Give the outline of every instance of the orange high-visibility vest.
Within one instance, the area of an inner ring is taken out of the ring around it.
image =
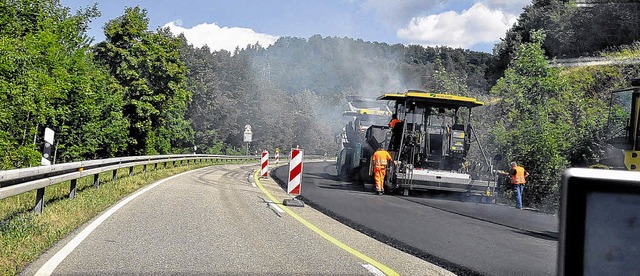
[[[398,119],[392,119],[389,123],[390,128],[392,128],[393,129],[397,123],[402,122]]]
[[[375,168],[385,168],[388,163],[388,161],[392,160],[392,158],[389,153],[386,150],[382,149],[375,152],[372,157],[373,165],[374,163]]]
[[[516,173],[515,174],[511,176],[511,180],[512,184],[524,184],[526,183],[525,174],[525,170],[524,168],[520,166],[516,166],[514,169]]]

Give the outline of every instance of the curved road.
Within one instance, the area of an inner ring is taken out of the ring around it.
[[[271,179],[254,181],[253,174],[259,166],[226,165],[205,168],[181,174],[150,186],[122,201],[57,244],[22,272],[23,275],[35,275],[39,270],[43,274],[67,275],[74,274],[86,275],[101,274],[125,275],[134,274],[150,274],[154,275],[177,274],[270,275],[281,274],[380,275],[381,271],[410,275],[450,275],[451,273],[420,259],[377,241],[336,221],[309,207],[293,208],[270,204],[268,193],[278,201],[286,198],[285,192]],[[342,247],[329,239],[336,239],[343,242]]]
[[[458,274],[478,275],[556,275],[556,267],[558,222],[556,216],[538,213],[531,210],[518,210],[512,207],[493,204],[482,204],[432,196],[378,196],[364,189],[362,185],[339,181],[336,176],[335,162],[315,163],[305,162],[302,183],[302,198],[306,203],[348,225],[382,241],[446,268]],[[288,166],[275,169],[275,177],[287,180]]]

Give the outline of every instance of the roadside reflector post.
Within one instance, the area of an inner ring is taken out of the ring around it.
[[[279,148],[276,148],[275,151],[275,164],[278,164],[279,162]]]
[[[305,203],[295,198],[301,194],[301,183],[303,167],[303,149],[295,148],[291,149],[291,153],[289,165],[289,173],[287,189],[287,193],[294,197],[290,199],[284,199],[282,203],[286,206],[303,207]]]
[[[267,150],[265,150],[262,152],[261,163],[261,175],[260,173],[261,178],[267,178],[268,176],[268,168],[269,154]]]
[[[42,152],[41,163],[42,166],[51,166],[51,146],[53,145],[55,133],[51,128],[45,128],[44,141],[44,147]],[[44,187],[37,189],[36,196],[36,202],[34,208],[34,213],[42,213],[44,206],[44,200],[45,188]]]

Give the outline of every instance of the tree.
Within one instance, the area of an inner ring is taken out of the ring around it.
[[[530,173],[527,197],[531,202],[540,202],[543,197],[556,191],[559,183],[560,171],[568,165],[567,159],[561,154],[570,146],[566,137],[571,127],[571,122],[564,116],[563,103],[561,99],[564,92],[560,82],[558,70],[548,66],[542,47],[544,36],[542,32],[534,32],[533,37],[533,42],[524,44],[519,47],[503,78],[493,87],[492,92],[502,100],[498,109],[501,115],[494,131],[495,139],[507,161],[516,161],[524,166]]]
[[[557,199],[561,173],[567,167],[571,166],[577,160],[576,155],[591,146],[588,142],[604,124],[605,116],[592,116],[596,114],[606,114],[606,106],[600,98],[591,96],[589,90],[585,91],[576,79],[570,79],[560,73],[560,69],[550,67],[546,60],[542,46],[544,39],[544,32],[535,30],[532,34],[533,42],[522,44],[517,50],[505,74],[492,89],[492,93],[501,99],[495,110],[497,125],[492,131],[501,154],[506,157],[505,162],[514,161],[524,165],[531,174],[528,186],[529,193],[525,193],[525,198],[531,203],[541,203],[551,195],[553,200],[551,202],[557,204]]]
[[[167,153],[171,152],[173,147],[184,148],[193,145],[193,137],[191,128],[184,120],[186,105],[191,99],[191,93],[185,89],[186,68],[180,59],[178,49],[182,42],[179,38],[174,38],[168,30],[161,29],[154,33],[147,30],[148,22],[146,11],[138,7],[125,9],[124,15],[108,22],[104,28],[106,40],[95,47],[96,59],[106,66],[124,90],[124,116],[130,121],[129,134],[132,140],[127,149],[128,155]]]
[[[99,13],[95,6],[78,11],[74,16],[56,0],[40,1],[22,0],[20,1],[1,1],[0,6],[0,51],[4,57],[0,59],[0,150],[5,154],[0,163],[0,168],[11,168],[38,165],[40,158],[40,147],[38,143],[45,127],[52,128],[56,133],[56,150],[61,160],[76,160],[94,156],[97,152],[109,155],[119,154],[119,143],[126,139],[126,133],[120,133],[116,128],[126,123],[122,118],[116,90],[109,89],[112,80],[106,71],[93,64],[91,55],[88,50],[90,41],[85,34],[88,22]],[[95,137],[102,137],[105,133],[111,140],[105,141]]]

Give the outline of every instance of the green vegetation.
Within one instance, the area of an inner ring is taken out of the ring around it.
[[[493,117],[489,121],[498,122],[492,128],[491,138],[497,149],[496,153],[505,157],[502,167],[512,160],[522,164],[531,173],[525,199],[531,205],[546,204],[557,208],[561,173],[568,167],[585,167],[596,163],[603,153],[606,147],[607,134],[605,129],[609,112],[610,92],[618,88],[627,87],[629,79],[639,76],[640,65],[586,67],[566,69],[553,68],[548,65],[542,46],[545,37],[543,31],[536,31],[532,33],[532,42],[520,45],[503,76],[491,90],[493,94],[501,99],[496,105],[491,106]],[[610,53],[614,56],[619,56],[623,53]]]
[[[525,7],[517,22],[506,34],[504,39],[494,47],[495,61],[488,72],[488,76],[492,80],[499,78],[513,57],[520,44],[533,42],[533,30],[545,30],[547,35],[542,44],[546,57],[571,58],[586,56],[598,56],[601,51],[610,50],[620,46],[629,45],[640,39],[640,29],[638,23],[640,19],[640,4],[636,1],[625,0],[593,1],[599,4],[592,7],[579,7],[574,0],[533,0],[531,5]]]

